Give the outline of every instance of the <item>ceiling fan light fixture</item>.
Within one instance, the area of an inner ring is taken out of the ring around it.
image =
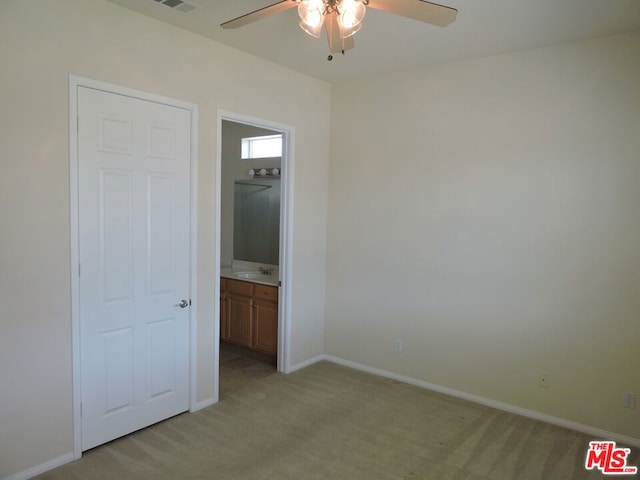
[[[314,37],[318,38],[320,37],[324,21],[324,14],[325,6],[323,0],[302,0],[298,7],[298,13],[301,20],[299,25],[305,32]]]
[[[300,20],[299,24],[300,28],[306,32],[308,34],[316,38],[320,38],[322,30],[323,24],[323,22],[321,22],[315,26],[311,26]]]
[[[353,27],[345,27],[339,20],[338,24],[339,24],[340,35],[342,39],[352,36],[359,31],[362,27],[362,23],[358,23]]]
[[[366,12],[366,6],[359,0],[341,0],[337,8],[339,13],[338,17],[338,21],[342,38],[346,38],[355,34],[362,28],[362,21]]]

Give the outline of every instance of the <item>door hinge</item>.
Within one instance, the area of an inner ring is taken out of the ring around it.
[[[80,416],[84,415],[83,414],[83,404],[84,403],[80,402]]]
[[[192,300],[190,298],[189,300],[189,306],[193,305],[192,304]]]
[[[280,286],[282,286],[282,281],[278,281],[278,286],[282,287]]]
[[[81,272],[81,265],[79,262],[78,267],[78,275],[80,278]]]
[[[78,115],[77,120],[77,131],[79,134],[79,128],[80,120]]]

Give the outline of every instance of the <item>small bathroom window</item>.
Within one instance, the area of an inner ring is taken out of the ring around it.
[[[277,135],[272,135],[242,138],[241,145],[241,159],[255,159],[281,157],[282,155],[282,134],[275,134]]]

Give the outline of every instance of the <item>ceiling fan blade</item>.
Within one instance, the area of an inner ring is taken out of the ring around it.
[[[369,0],[368,7],[379,10],[403,16],[438,26],[444,27],[456,20],[457,14],[457,9],[422,0]]]
[[[335,12],[325,15],[325,27],[326,27],[330,53],[342,53],[355,47],[353,36],[350,36],[342,39],[340,35],[340,30],[337,15]]]
[[[272,15],[298,6],[298,1],[294,0],[282,0],[278,2],[241,16],[221,24],[220,26],[225,29],[232,29],[240,27]]]

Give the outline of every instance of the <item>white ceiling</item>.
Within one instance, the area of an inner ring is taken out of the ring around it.
[[[220,23],[271,4],[277,0],[184,0],[200,7],[188,13],[181,13],[150,0],[108,0],[115,3],[297,71],[331,82],[467,59],[632,31],[640,31],[640,0],[444,0],[440,2],[459,10],[457,21],[447,27],[440,28],[402,17],[374,10],[368,9],[360,32],[354,36],[356,47],[343,55],[335,55],[333,61],[327,62],[328,48],[326,38],[316,39],[309,36],[298,27],[297,9],[292,9],[235,30],[222,30]]]

